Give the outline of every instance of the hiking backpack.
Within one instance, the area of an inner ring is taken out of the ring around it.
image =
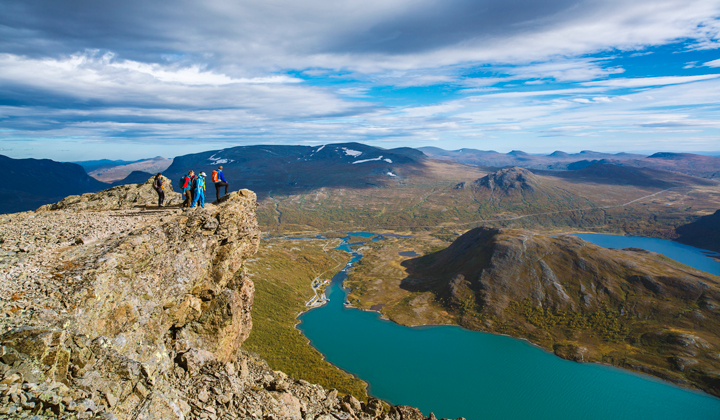
[[[212,182],[216,183],[219,182],[218,172],[217,170],[213,170],[211,174],[211,178]]]

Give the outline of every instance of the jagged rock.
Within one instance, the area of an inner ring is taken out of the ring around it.
[[[353,411],[354,412],[358,412],[362,411],[362,407],[360,401],[352,395],[346,395],[343,399],[343,401],[349,405],[349,406]]]
[[[158,200],[157,194],[153,187],[154,176],[142,184],[130,184],[117,186],[97,193],[89,193],[79,196],[75,195],[66,197],[58,203],[43,205],[35,211],[40,212],[70,209],[80,211],[91,210],[95,211],[106,210],[129,209],[147,206],[157,206]],[[172,181],[163,176],[165,197],[165,206],[179,204],[182,200],[182,194],[173,191]]]
[[[193,376],[198,374],[200,370],[207,362],[216,360],[214,354],[208,351],[200,349],[191,348],[187,351],[179,355],[179,365]]]
[[[378,417],[383,413],[384,409],[382,401],[376,398],[370,397],[365,407],[364,412],[368,414],[373,418]]]
[[[395,416],[400,420],[425,420],[424,416],[420,410],[416,408],[402,405],[391,407],[390,414]]]

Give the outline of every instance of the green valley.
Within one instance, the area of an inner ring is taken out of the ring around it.
[[[339,240],[264,238],[257,254],[245,264],[255,285],[255,298],[253,306],[253,330],[243,346],[248,350],[255,352],[267,361],[272,369],[282,371],[296,378],[319,384],[329,389],[336,388],[342,393],[351,394],[361,399],[367,399],[366,383],[325,361],[322,356],[295,327],[298,315],[308,309],[304,304],[314,295],[310,286],[314,278],[321,276],[330,277],[349,261],[348,253],[333,249],[339,244]]]

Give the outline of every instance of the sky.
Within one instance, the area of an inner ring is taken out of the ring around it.
[[[48,158],[64,161],[166,157],[249,144],[289,144],[312,145],[355,141],[386,148],[433,146],[451,150],[462,148],[536,153],[593,151],[650,153],[658,151],[720,152],[720,0],[636,0],[630,1],[522,0],[274,0],[252,1],[206,0],[120,0],[1,0],[0,5],[0,153],[15,158]]]

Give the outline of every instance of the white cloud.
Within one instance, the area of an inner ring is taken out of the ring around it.
[[[714,79],[720,77],[720,74],[711,74],[707,75],[685,76],[643,77],[645,78],[622,78],[582,83],[586,86],[601,86],[627,88],[637,88],[668,85],[690,83],[705,80]]]
[[[594,127],[623,133],[649,123],[647,130],[670,132],[664,125],[688,124],[702,131],[715,127],[720,93],[718,75],[625,78],[611,77],[625,71],[609,58],[592,58],[593,53],[644,56],[650,47],[679,42],[697,49],[718,48],[720,3],[706,0],[612,0],[593,2],[573,0],[509,3],[504,0],[484,0],[480,14],[477,1],[405,0],[342,0],[246,2],[184,0],[179,4],[153,3],[137,0],[86,3],[82,15],[49,0],[26,15],[9,6],[0,17],[0,88],[31,105],[0,108],[0,121],[9,131],[0,131],[0,138],[41,137],[175,141],[179,139],[258,142],[404,141],[427,142],[458,138],[491,139],[485,133],[492,132],[502,139],[558,133],[552,127]],[[373,96],[376,87],[420,87],[450,85],[450,101],[440,93],[423,106],[404,97]],[[545,82],[553,87],[531,92],[512,91],[511,82],[527,90]],[[644,92],[613,97],[615,88],[640,89]],[[694,118],[671,109],[693,106]],[[703,63],[707,67],[720,67],[720,59]]]
[[[337,93],[344,96],[357,97],[368,97],[367,93],[369,90],[369,88],[357,87],[351,87],[349,88],[343,88],[337,89]]]
[[[592,80],[614,74],[622,73],[626,70],[618,67],[603,67],[598,59],[586,59],[573,59],[555,60],[543,63],[527,65],[506,69],[510,74],[514,74],[519,79],[552,79],[558,81],[585,81]]]

